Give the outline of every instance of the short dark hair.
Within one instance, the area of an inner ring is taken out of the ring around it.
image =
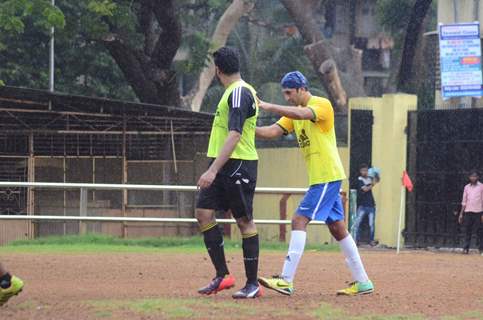
[[[479,177],[480,176],[478,171],[475,169],[469,171],[469,175],[467,176],[472,176],[474,175]]]
[[[369,169],[369,168],[368,164],[364,163],[359,166],[359,170],[364,169]]]
[[[222,47],[213,53],[214,61],[216,67],[218,67],[221,72],[227,75],[238,73],[240,69],[239,55],[236,49],[229,47]]]

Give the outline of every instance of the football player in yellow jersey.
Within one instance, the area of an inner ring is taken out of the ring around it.
[[[293,282],[296,270],[304,250],[306,239],[306,228],[311,220],[325,221],[333,237],[338,241],[352,275],[353,280],[350,287],[336,292],[342,295],[355,295],[373,293],[374,287],[367,275],[361,260],[356,244],[348,232],[344,222],[344,214],[340,195],[341,181],[346,178],[337,149],[334,122],[334,112],[330,101],[324,98],[312,96],[308,88],[308,83],[303,74],[298,71],[294,71],[285,75],[281,82],[284,99],[293,106],[280,106],[259,100],[259,108],[282,116],[280,120],[270,126],[256,128],[256,137],[264,139],[273,139],[292,132],[296,134],[300,149],[305,159],[309,178],[309,189],[297,209],[292,221],[292,230],[288,253],[285,260],[281,276],[269,278],[258,277],[261,285],[286,295],[292,295],[294,291]]]

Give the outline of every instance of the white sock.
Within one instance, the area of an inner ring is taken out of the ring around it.
[[[339,244],[344,254],[346,259],[345,259],[348,266],[351,272],[353,280],[360,282],[365,282],[369,280],[363,265],[359,254],[358,249],[351,235],[350,234],[339,242]]]
[[[304,250],[306,239],[306,231],[295,230],[291,232],[291,236],[288,253],[285,260],[281,277],[289,283],[293,282],[296,271]]]

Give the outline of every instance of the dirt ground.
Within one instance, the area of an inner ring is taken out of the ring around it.
[[[483,257],[473,254],[468,256],[452,253],[406,252],[397,255],[392,251],[381,252],[363,251],[362,256],[369,274],[375,284],[376,292],[371,295],[356,297],[336,297],[335,291],[345,286],[350,277],[340,253],[308,252],[303,257],[295,283],[296,293],[293,297],[282,296],[272,291],[266,291],[263,298],[247,301],[234,301],[228,291],[222,292],[215,296],[203,297],[197,295],[196,289],[206,283],[213,274],[211,265],[204,254],[143,253],[35,254],[27,253],[2,255],[1,259],[9,268],[25,280],[25,290],[0,310],[0,319],[170,319],[174,318],[225,319],[386,319],[483,319]],[[283,262],[284,252],[261,253],[260,275],[268,276],[279,273]],[[241,252],[229,252],[227,256],[231,271],[238,280],[237,288],[244,284]]]

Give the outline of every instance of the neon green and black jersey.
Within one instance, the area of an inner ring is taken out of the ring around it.
[[[255,132],[258,113],[258,106],[256,98],[256,92],[254,88],[242,80],[238,80],[231,84],[225,91],[218,104],[210,136],[207,156],[213,158],[218,157],[228,135],[228,132],[233,130],[241,133],[241,138],[229,159],[252,160],[258,160],[258,155],[255,146]]]

